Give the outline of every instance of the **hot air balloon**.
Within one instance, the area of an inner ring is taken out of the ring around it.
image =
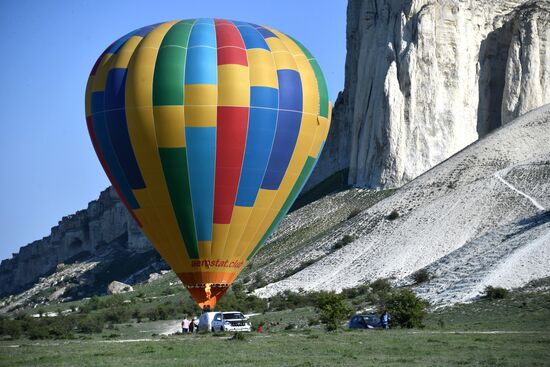
[[[328,133],[332,108],[323,74],[316,60],[303,45],[289,36],[268,27],[243,22],[213,19],[194,19],[166,22],[140,28],[115,41],[102,53],[90,73],[86,93],[86,120],[92,143],[105,172],[130,214],[157,250],[178,276],[201,308],[213,308],[247,263],[288,211],[313,169]]]

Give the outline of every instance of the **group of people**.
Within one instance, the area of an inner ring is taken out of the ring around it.
[[[181,324],[182,332],[183,334],[192,333],[198,332],[199,321],[196,317],[192,317],[191,321],[185,316]]]

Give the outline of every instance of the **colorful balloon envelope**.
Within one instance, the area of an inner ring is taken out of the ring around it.
[[[117,40],[103,52],[92,69],[86,90],[86,116],[89,133],[100,162],[122,201],[150,241],[175,272],[200,306],[212,308],[287,212],[303,187],[318,158],[329,130],[331,110],[325,79],[317,62],[304,46],[289,36],[268,27],[243,22],[213,19],[194,19],[166,22],[138,29]]]

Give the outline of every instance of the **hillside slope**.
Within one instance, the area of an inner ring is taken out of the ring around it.
[[[390,277],[401,283],[408,282],[412,273],[425,267],[435,275],[434,279],[418,288],[418,292],[436,304],[463,301],[475,296],[485,284],[519,286],[531,279],[550,275],[549,257],[550,237],[550,216],[547,211],[550,205],[550,106],[546,105],[515,120],[458,153],[403,187],[390,196],[340,224],[331,230],[317,237],[292,255],[280,259],[274,256],[264,269],[258,270],[269,278],[270,274],[294,274],[255,291],[264,298],[285,290],[338,290],[381,278]],[[353,236],[353,242],[335,251],[333,246],[346,235]],[[304,267],[303,259],[312,258],[311,254],[321,254],[313,264]],[[336,196],[328,196],[316,204],[324,201],[328,207]],[[294,220],[302,221],[300,214],[306,207],[294,212]],[[309,215],[327,216],[324,212]]]

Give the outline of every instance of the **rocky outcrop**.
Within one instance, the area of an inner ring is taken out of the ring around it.
[[[120,294],[133,291],[133,287],[127,284],[118,281],[114,281],[109,284],[107,289],[107,293],[111,295],[116,294]]]
[[[326,146],[307,187],[311,187],[339,170],[349,167],[348,184],[361,187],[397,187],[419,175],[494,129],[522,114],[550,101],[550,90],[543,87],[548,84],[550,75],[550,6],[547,1],[495,0],[474,1],[470,0],[378,0],[368,1],[350,0],[348,7],[346,76],[345,87],[334,108],[333,123]]]
[[[129,250],[134,253],[148,251],[152,248],[150,243],[137,226],[120,201],[116,193],[111,187],[100,193],[99,199],[89,203],[88,208],[77,212],[62,219],[57,226],[53,227],[50,235],[42,239],[29,244],[21,248],[19,252],[10,259],[3,260],[0,265],[0,295],[9,294],[22,289],[36,282],[38,278],[54,271],[59,263],[69,263],[87,258],[102,248],[109,247]]]

